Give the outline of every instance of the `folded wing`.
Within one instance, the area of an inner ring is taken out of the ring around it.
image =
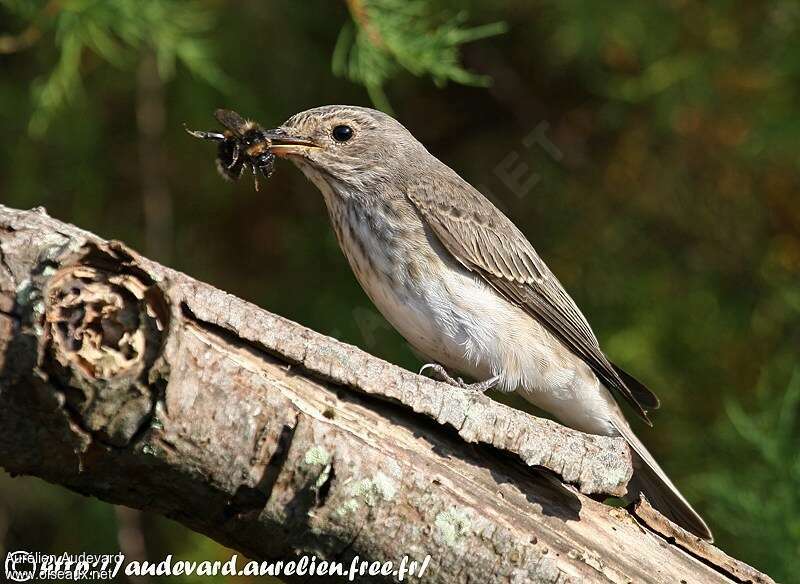
[[[427,175],[408,186],[407,196],[444,247],[466,268],[478,274],[501,294],[527,311],[577,355],[585,361],[605,386],[616,391],[631,404],[639,416],[650,424],[646,410],[658,407],[659,400],[650,390],[610,362],[603,353],[590,326],[575,303],[538,255],[531,244],[513,223],[479,192],[453,172],[444,176]]]

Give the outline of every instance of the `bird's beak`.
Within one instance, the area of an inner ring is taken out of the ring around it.
[[[310,139],[291,135],[288,131],[282,128],[266,131],[267,136],[271,141],[270,151],[278,156],[287,156],[299,154],[303,154],[309,150],[320,148],[320,146]]]

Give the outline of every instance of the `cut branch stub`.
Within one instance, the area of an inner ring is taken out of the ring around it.
[[[39,365],[39,373],[55,378],[64,392],[69,407],[80,416],[83,427],[112,446],[124,446],[150,417],[155,397],[152,390],[161,375],[154,366],[161,351],[169,321],[169,313],[166,297],[151,278],[136,267],[132,253],[116,242],[105,245],[87,245],[78,253],[58,262],[60,267],[46,281],[42,296],[44,303]]]

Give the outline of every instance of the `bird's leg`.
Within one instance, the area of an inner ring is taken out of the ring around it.
[[[483,393],[494,387],[500,379],[499,374],[481,382],[469,384],[463,381],[460,377],[454,378],[449,374],[443,366],[437,363],[427,363],[420,369],[419,374],[422,375],[424,371],[429,371],[433,374],[431,377],[449,384],[473,391]]]
[[[449,375],[449,374],[443,366],[437,363],[428,363],[423,365],[419,371],[419,375],[422,375],[426,370],[430,372],[430,377],[439,381],[445,382],[449,384],[461,387],[464,383],[461,378],[456,379]]]
[[[472,391],[483,393],[491,389],[498,383],[500,379],[500,375],[496,375],[481,382],[469,384],[464,384],[463,387]]]

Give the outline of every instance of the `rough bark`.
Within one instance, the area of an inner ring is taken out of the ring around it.
[[[29,474],[111,502],[162,513],[255,559],[288,559],[307,552],[329,559],[397,560],[401,555],[432,556],[426,582],[772,582],[769,578],[676,527],[643,502],[629,510],[603,505],[605,496],[622,494],[631,475],[630,452],[621,440],[586,435],[509,408],[486,397],[422,378],[139,256],[118,242],[111,242],[48,217],[43,210],[19,211],[0,206],[0,465],[13,474]]]

